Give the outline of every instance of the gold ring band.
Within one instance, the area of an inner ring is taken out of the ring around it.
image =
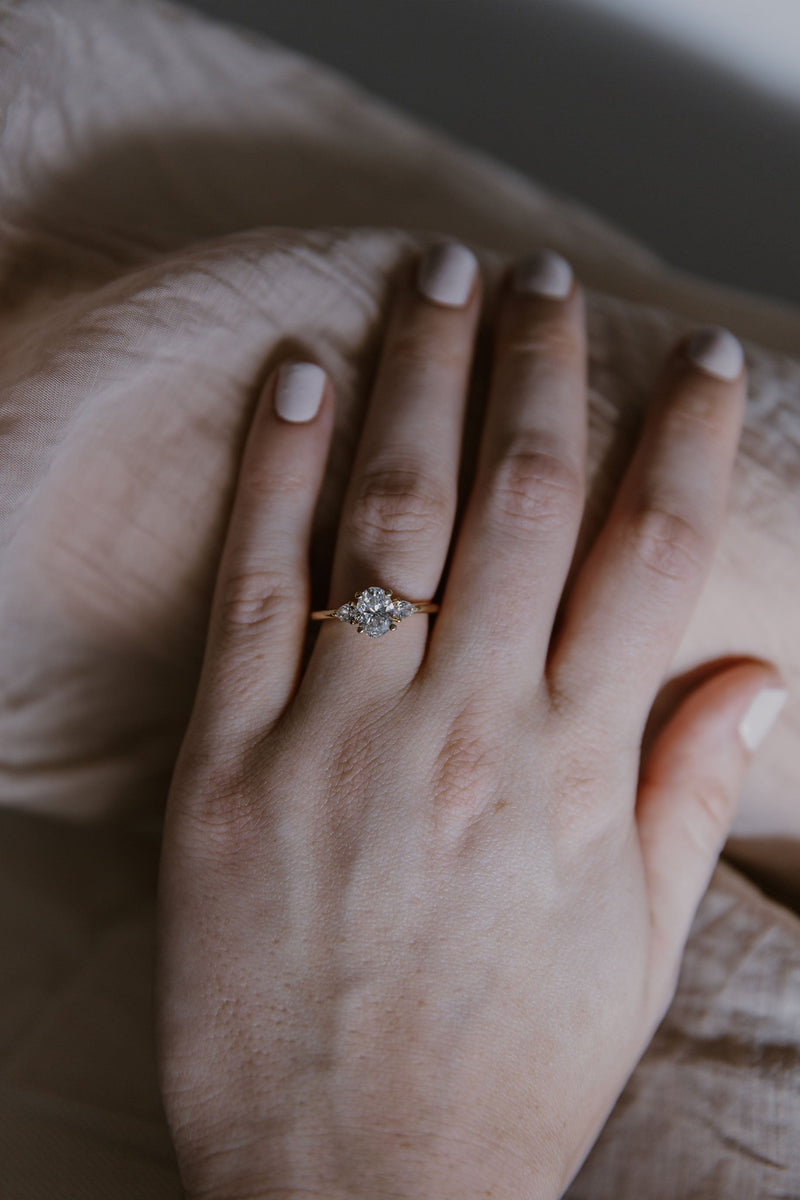
[[[434,613],[439,611],[439,605],[431,602],[410,602],[412,611],[409,615],[416,613]],[[338,615],[339,609],[333,609],[331,610],[320,610],[311,613],[310,619],[314,620],[337,619],[341,619]]]

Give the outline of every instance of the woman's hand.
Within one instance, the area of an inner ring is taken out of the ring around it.
[[[311,599],[308,577],[309,534],[333,424],[333,391],[318,369],[306,364],[270,379],[252,424],[216,587],[202,678],[170,791],[162,861],[158,1001],[163,1096],[187,1192],[195,1198],[353,1197],[556,1197],[578,1168],[671,999],[686,934],[733,817],[749,754],[780,699],[774,668],[743,660],[715,673],[685,699],[641,762],[642,739],[650,708],[701,588],[721,526],[747,387],[737,342],[698,335],[693,348],[727,380],[692,362],[681,343],[665,365],[644,431],[605,527],[565,590],[583,508],[586,407],[586,345],[582,294],[563,263],[546,256],[506,281],[498,309],[494,365],[474,486],[457,531],[438,617],[410,616],[390,635],[374,639],[332,619],[323,623],[307,668],[301,668]],[[397,297],[340,525],[329,596],[333,608],[374,584],[412,600],[428,600],[439,588],[453,532],[465,404],[481,295],[474,260],[464,247],[436,248]]]

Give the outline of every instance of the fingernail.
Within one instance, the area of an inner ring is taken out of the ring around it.
[[[418,287],[425,297],[437,303],[450,307],[463,307],[469,299],[478,270],[478,262],[471,250],[458,242],[443,242],[430,247],[420,261],[418,276]]]
[[[786,701],[788,694],[787,689],[773,686],[763,689],[753,700],[737,728],[743,743],[749,751],[753,751],[760,745],[775,722]]]
[[[739,377],[744,363],[744,353],[741,344],[735,336],[725,328],[713,326],[696,330],[687,344],[687,355],[694,364],[716,378],[727,381],[732,381]]]
[[[535,253],[521,258],[515,265],[512,280],[514,292],[523,295],[532,295],[556,299],[564,299],[570,294],[573,282],[573,271],[569,262],[556,252],[548,249],[543,249]]]
[[[326,373],[315,363],[284,363],[279,371],[274,394],[274,405],[277,415],[288,422],[297,423],[307,422],[314,418],[319,410],[323,396],[326,379]]]

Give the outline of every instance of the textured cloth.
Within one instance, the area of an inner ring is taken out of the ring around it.
[[[0,4],[0,209],[2,460],[0,502],[0,799],[31,812],[0,811],[0,1047],[0,1192],[5,1200],[158,1200],[180,1192],[159,1104],[151,1039],[151,975],[158,815],[196,680],[213,571],[251,405],[269,364],[291,347],[314,355],[332,376],[337,394],[337,429],[316,525],[315,564],[322,576],[376,350],[392,271],[435,230],[471,241],[491,281],[509,254],[547,243],[571,258],[587,291],[593,408],[619,420],[641,402],[660,354],[690,323],[715,320],[746,338],[754,405],[800,390],[800,366],[788,355],[800,342],[798,312],[682,277],[592,214],[406,120],[310,61],[168,6],[131,0],[3,0]],[[800,1197],[799,921],[722,865],[695,920],[676,1001],[569,1194],[584,1200]],[[780,467],[781,441],[777,434],[769,462]]]

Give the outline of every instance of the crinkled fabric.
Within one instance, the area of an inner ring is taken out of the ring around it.
[[[158,1200],[181,1193],[159,1101],[152,1044],[151,980],[159,815],[197,677],[213,576],[247,419],[265,371],[289,348],[315,356],[332,376],[337,394],[337,427],[314,539],[315,579],[325,580],[338,508],[375,359],[393,271],[433,233],[457,236],[475,245],[490,284],[509,255],[545,243],[570,256],[588,292],[591,405],[612,430],[640,405],[661,352],[691,324],[715,320],[746,338],[753,409],[775,415],[758,451],[773,473],[789,469],[785,397],[800,395],[800,313],[682,276],[590,212],[403,118],[310,60],[172,7],[140,0],[0,0],[0,398],[0,800],[0,1110],[0,1192],[5,1200]],[[719,867],[695,921],[675,1002],[569,1194],[582,1200],[800,1197],[799,921],[725,866]]]

